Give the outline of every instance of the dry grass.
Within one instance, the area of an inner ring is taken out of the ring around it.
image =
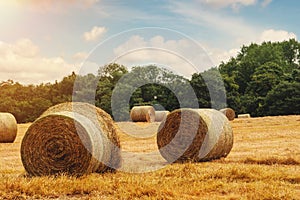
[[[236,119],[231,122],[233,129],[235,142],[232,150],[226,159],[211,162],[201,163],[174,164],[153,172],[136,174],[121,172],[102,174],[93,174],[77,178],[65,176],[53,177],[43,177],[29,178],[24,176],[25,172],[20,159],[20,142],[29,124],[18,124],[18,134],[15,144],[0,144],[0,199],[300,199],[300,116],[282,116],[280,117],[272,117],[241,119]],[[146,138],[141,136],[136,139],[136,135],[129,136],[121,133],[121,143],[125,150],[136,152],[149,152],[157,150],[155,136],[149,134]],[[128,167],[138,167],[135,163]],[[138,124],[143,128],[149,125]],[[154,130],[156,126],[148,126]]]

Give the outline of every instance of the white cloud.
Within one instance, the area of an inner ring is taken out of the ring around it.
[[[33,44],[31,40],[27,39],[21,39],[17,41],[15,45],[11,46],[14,52],[19,55],[26,57],[33,57],[37,55],[39,51],[39,48],[35,45]]]
[[[68,63],[61,57],[55,57],[49,58],[39,55],[38,51],[38,47],[34,44],[28,39],[22,39],[13,44],[4,43],[0,41],[0,80],[6,80],[11,79],[19,82],[25,84],[38,84],[44,82],[52,82],[56,80],[59,80],[73,71],[77,71],[75,67]]]
[[[203,48],[196,43],[190,40],[184,38],[177,40],[167,40],[161,36],[155,36],[147,40],[137,34],[113,50],[116,58],[114,61],[129,67],[139,65],[155,64],[159,66],[163,66],[174,72],[174,73],[188,77],[194,73],[203,71],[213,66],[213,64]]]
[[[94,26],[91,31],[87,32],[84,33],[83,36],[86,41],[95,41],[97,40],[107,32],[107,29],[104,27],[100,27]]]
[[[236,44],[240,46],[245,45],[249,45],[252,43],[257,43],[259,44],[263,42],[280,42],[291,39],[297,39],[297,35],[295,33],[286,31],[286,30],[267,29],[260,31],[256,31],[258,32],[254,33],[253,38],[246,39],[244,38],[237,38],[236,40]]]
[[[209,55],[217,67],[222,62],[228,62],[230,58],[235,57],[236,57],[240,49],[234,48],[235,49],[225,50],[214,48],[208,47]]]
[[[295,33],[282,30],[280,30],[268,29],[256,34],[256,39],[252,40],[243,40],[239,41],[240,45],[239,46],[245,45],[249,45],[252,43],[256,43],[260,44],[263,42],[270,42],[268,41],[275,42],[280,42],[285,41],[291,39],[297,39],[297,37]],[[214,48],[207,46],[208,51],[210,56],[214,62],[215,64],[219,65],[222,61],[227,62],[232,57],[236,57],[240,49],[236,48],[231,49],[227,50],[223,50],[216,48]]]
[[[269,29],[264,31],[263,31],[259,37],[258,40],[259,43],[266,41],[276,42],[280,42],[291,39],[297,39],[297,37],[295,33],[286,31],[284,30],[279,30]]]
[[[115,47],[114,52],[116,55],[125,53],[126,52],[134,48],[137,49],[137,48],[141,48],[147,45],[147,43],[144,39],[144,38],[138,35],[135,35],[133,36],[127,41],[121,45],[119,45],[116,49]]]
[[[88,58],[89,54],[85,52],[79,52],[75,54],[74,53],[73,58],[74,60],[79,61],[77,60],[81,61],[86,60],[84,59]]]
[[[222,61],[227,62],[232,57],[236,57],[242,45],[249,45],[253,42],[256,43],[260,43],[263,41],[273,41],[271,42],[287,40],[290,38],[296,38],[295,34],[280,30],[279,31],[273,30],[266,30],[262,32],[255,34],[253,40],[241,40],[236,46],[236,48],[227,49],[223,49],[220,47],[214,47],[206,43],[203,46],[203,56],[206,52],[209,59],[213,62],[209,62],[205,59],[201,59],[206,61],[200,65],[199,59],[196,55],[198,51],[194,52],[195,46],[190,41],[185,39],[179,40],[167,40],[161,36],[156,36],[147,40],[138,35],[133,36],[126,42],[114,49],[114,53],[117,58],[116,61],[127,66],[132,66],[153,63],[161,64],[163,66],[171,66],[175,72],[181,73],[183,75],[187,76],[196,71],[185,59],[194,64],[198,69],[196,70],[202,71],[211,67],[219,65]],[[190,57],[186,56],[188,53]],[[148,48],[150,47],[156,47],[154,48]]]
[[[282,30],[269,29],[265,30],[263,28],[251,26],[241,19],[225,15],[219,12],[215,12],[207,7],[195,4],[185,4],[177,1],[172,4],[173,6],[169,9],[172,11],[183,16],[188,23],[194,24],[200,26],[205,29],[206,28],[221,34],[223,35],[223,41],[233,41],[228,45],[226,45],[230,47],[227,50],[221,47],[215,47],[211,45],[206,45],[210,56],[216,65],[222,61],[226,62],[232,57],[236,56],[239,48],[243,45],[248,45],[253,42],[254,43],[260,43],[264,41],[270,41],[275,42],[287,40],[293,38],[297,38],[295,33]],[[258,1],[238,1],[232,0],[228,1],[210,0],[197,0],[203,3],[213,5],[216,7],[226,7],[238,3],[245,5],[257,4]],[[267,6],[272,0],[263,0],[259,2],[260,2],[262,6]]]

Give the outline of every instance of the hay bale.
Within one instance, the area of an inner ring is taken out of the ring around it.
[[[0,113],[0,143],[13,143],[17,135],[17,123],[15,118],[12,114],[8,113]]]
[[[150,106],[135,106],[131,109],[130,116],[131,120],[134,122],[154,122],[155,120],[155,111],[154,107]]]
[[[221,109],[220,112],[221,112],[227,117],[229,121],[233,121],[235,119],[236,115],[234,110],[230,108],[223,108],[225,109]]]
[[[179,109],[170,113],[167,117],[165,121],[161,123],[157,136],[157,144],[161,154],[169,163],[176,162],[181,162],[192,161],[196,162],[205,161],[226,157],[231,150],[233,145],[233,138],[232,129],[227,118],[219,111],[212,109]]]
[[[60,173],[79,176],[87,173],[111,171],[120,167],[121,163],[120,148],[120,143],[117,135],[115,126],[109,114],[91,104],[75,102],[77,103],[63,103],[50,108],[41,115],[28,129],[23,139],[21,146],[21,156],[24,167],[29,174],[34,176],[49,175]]]
[[[251,118],[250,114],[240,114],[239,113],[238,118]]]
[[[155,120],[156,122],[160,122],[164,120],[170,112],[168,111],[155,111]]]
[[[72,111],[80,114],[85,116],[89,119],[96,125],[99,130],[103,130],[102,133],[104,133],[107,137],[111,147],[111,157],[110,162],[106,165],[101,164],[96,172],[102,172],[108,170],[112,171],[121,167],[121,148],[116,126],[110,115],[101,109],[93,105],[87,103],[73,102],[68,102],[66,103],[59,104],[50,108],[41,115],[44,116],[48,115],[48,113],[59,112],[63,110],[68,111]]]

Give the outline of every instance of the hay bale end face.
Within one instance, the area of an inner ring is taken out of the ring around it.
[[[106,135],[109,140],[111,148],[112,148],[111,153],[111,157],[110,161],[108,165],[102,164],[101,163],[99,167],[96,172],[114,171],[116,169],[120,168],[122,159],[121,158],[121,150],[119,138],[117,134],[117,129],[115,124],[110,115],[103,110],[93,105],[87,103],[75,102],[69,102],[65,103],[59,104],[50,108],[42,114],[42,117],[55,112],[67,111],[74,112],[78,113],[86,117],[93,122],[96,127]]]
[[[50,175],[63,173],[65,174],[78,176],[94,172],[103,172],[119,168],[121,164],[120,147],[119,139],[116,134],[116,129],[110,116],[100,109],[92,105],[84,103],[64,103],[50,108],[37,119],[28,129],[23,139],[21,146],[21,154],[22,162],[29,175],[36,176]]]
[[[130,116],[131,120],[134,122],[154,122],[155,120],[155,110],[153,106],[135,106],[131,109]]]
[[[14,142],[17,135],[17,123],[15,118],[12,114],[8,113],[0,113],[0,143],[12,143]]]
[[[230,108],[223,108],[225,109],[221,109],[220,112],[221,112],[227,117],[229,121],[233,121],[235,119],[236,115],[234,110]]]
[[[157,144],[161,154],[169,163],[176,162],[183,162],[192,161],[196,162],[212,160],[227,156],[231,150],[233,145],[233,136],[231,127],[227,118],[219,111],[212,109],[179,109],[170,113],[167,117],[165,121],[161,123],[157,136]]]
[[[171,112],[167,111],[155,111],[155,120],[156,122],[160,122],[166,119],[167,115]]]
[[[240,114],[239,113],[238,118],[251,118],[251,115],[249,114]]]

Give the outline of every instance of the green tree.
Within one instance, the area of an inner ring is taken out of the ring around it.
[[[180,107],[197,107],[197,97],[194,98],[190,95],[194,93],[192,88],[189,83],[188,79],[181,76],[175,74],[169,70],[152,65],[147,66],[141,66],[133,67],[130,72],[124,75],[117,84],[113,94],[113,107],[118,108],[119,112],[114,115],[115,120],[125,120],[129,118],[129,112],[131,107],[135,105],[153,105],[160,108],[162,107],[168,110],[173,110]]]
[[[76,102],[76,101],[89,103],[95,105],[96,99],[96,92],[98,81],[98,77],[93,74],[89,74],[82,76],[83,75],[78,75],[75,81],[73,89],[73,98],[72,100]]]
[[[248,46],[243,46],[238,54],[235,58],[231,58],[227,63],[223,63],[218,67],[222,75],[227,92],[227,98],[228,106],[231,107],[236,108],[237,113],[246,112],[254,116],[262,116],[268,114],[268,106],[266,101],[266,97],[270,91],[273,91],[275,87],[283,82],[299,82],[300,72],[299,59],[300,45],[298,41],[291,39],[292,40],[281,42],[265,42],[261,44],[252,44]]]
[[[0,91],[0,112],[7,112],[11,113],[15,116],[18,123],[32,122],[37,118],[48,108],[53,105],[67,101],[71,101],[74,80],[76,76],[74,72],[70,76],[64,77],[62,81],[58,82],[57,80],[54,84],[49,83],[37,85],[27,85],[25,86],[17,82],[16,83],[10,80],[7,84],[1,84]]]
[[[193,74],[193,75],[190,82],[198,98],[199,106],[202,107],[211,107],[216,109],[220,109],[226,107],[226,93],[223,79],[218,69],[216,68],[212,68],[208,70],[198,74]]]
[[[230,105],[231,108],[237,111],[240,110],[241,110],[241,101],[240,96],[238,91],[239,89],[239,85],[236,83],[234,78],[229,76],[225,74],[222,75],[222,76],[224,83],[225,89],[226,91],[227,105]]]
[[[272,89],[268,94],[266,98],[265,104],[266,110],[266,114],[271,115],[277,115],[300,114],[300,82],[292,82],[292,83],[285,81],[283,81]]]
[[[147,103],[151,105],[159,104],[163,107],[168,110],[173,110],[182,107],[187,107],[196,106],[193,104],[197,103],[191,98],[187,98],[192,91],[190,85],[189,80],[181,76],[174,74],[172,71],[152,65],[142,67],[134,67],[128,76],[127,81],[130,85],[137,88],[137,92],[140,92],[140,95],[138,99],[142,98],[144,103]],[[134,91],[133,97],[138,96]]]
[[[127,68],[125,66],[117,64],[118,63],[111,63],[109,64],[99,68],[98,72],[98,76],[97,78],[98,80],[96,88],[95,105],[106,111],[108,113],[112,115],[111,102],[112,93],[114,89],[115,86],[121,77],[128,72]]]
[[[281,47],[283,52],[284,58],[284,60],[290,65],[288,66],[292,66],[296,63],[297,63],[300,58],[300,51],[299,53],[300,46],[299,42],[294,39],[290,39],[289,41],[284,41],[278,45],[282,46]]]
[[[211,101],[208,89],[203,78],[202,77],[200,73],[199,74],[195,73],[196,74],[193,74],[190,82],[196,94],[198,101],[199,107],[204,108],[210,108],[211,106]]]

